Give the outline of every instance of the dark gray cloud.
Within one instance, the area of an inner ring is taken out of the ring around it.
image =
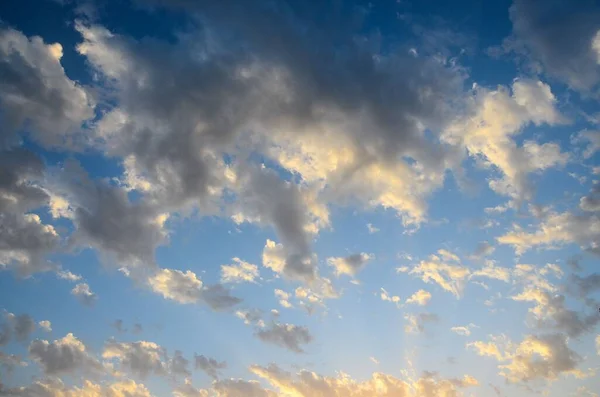
[[[342,191],[345,196],[360,195],[368,204],[384,195],[374,193],[365,199],[363,189],[346,181],[374,164],[389,167],[407,157],[417,161],[432,175],[439,175],[459,157],[455,152],[426,138],[423,125],[437,134],[453,114],[450,103],[461,97],[463,76],[456,64],[432,57],[411,55],[406,47],[383,54],[374,37],[357,37],[352,14],[341,13],[336,24],[318,22],[301,7],[295,8],[283,3],[274,8],[260,1],[249,5],[244,2],[182,2],[178,5],[193,7],[192,14],[199,28],[179,35],[175,44],[152,39],[136,40],[112,33],[100,26],[79,23],[77,27],[84,39],[78,49],[92,67],[111,86],[116,106],[94,125],[94,141],[109,155],[122,159],[125,167],[122,183],[129,188],[143,192],[146,200],[168,212],[200,206],[205,214],[215,208],[213,200],[220,197],[229,170],[221,159],[223,151],[242,152],[241,158],[256,148],[265,149],[282,139],[294,139],[326,129],[340,135],[357,155],[340,170],[330,185],[332,198]],[[262,221],[273,224],[286,249],[290,272],[309,279],[313,271],[308,240],[301,226],[303,216],[295,198],[288,206],[272,195],[258,213]],[[271,177],[251,177],[255,187],[234,193],[236,199],[253,192],[257,201],[266,201],[257,186],[269,185],[269,192],[280,192],[293,199],[295,188],[272,184]],[[442,181],[432,176],[416,196],[416,200]],[[399,211],[412,211],[411,207],[398,204]],[[324,6],[325,13],[335,12]]]
[[[304,351],[301,346],[309,343],[313,341],[313,337],[309,332],[308,328],[291,324],[277,323],[272,323],[269,327],[262,329],[258,329],[256,333],[257,337],[264,342],[270,343],[290,350],[297,353],[303,353]]]
[[[525,51],[532,62],[537,63],[543,71],[567,84],[572,88],[584,92],[593,91],[600,81],[599,49],[594,49],[594,42],[600,26],[600,6],[595,0],[583,0],[575,2],[567,0],[555,0],[542,2],[523,0],[515,0],[510,10],[510,17],[513,23],[514,42],[506,44],[514,47],[519,51]]]
[[[5,310],[3,314],[4,320],[0,325],[0,346],[6,345],[13,338],[19,342],[26,342],[35,329],[35,322],[32,317],[27,314],[16,315]]]
[[[156,265],[153,252],[159,245],[166,242],[167,234],[163,227],[165,219],[157,209],[142,200],[134,202],[129,199],[127,190],[106,180],[92,180],[77,161],[66,161],[63,169],[53,171],[53,180],[55,191],[66,199],[73,210],[71,217],[76,229],[69,241],[72,246],[95,247],[109,266],[125,267],[133,272],[137,269],[153,269]]]
[[[39,271],[49,270],[53,266],[44,258],[47,254],[58,248],[61,238],[53,227],[42,222],[39,216],[28,212],[48,204],[50,200],[48,193],[40,184],[43,180],[44,166],[40,158],[25,149],[14,149],[0,152],[0,225],[0,265],[12,269],[20,276],[27,276]]]
[[[591,192],[587,195],[582,197],[579,204],[580,208],[585,211],[592,212],[596,212],[600,211],[600,183],[596,183],[592,188]]]
[[[169,361],[168,368],[169,372],[175,377],[177,376],[181,376],[188,377],[192,375],[189,369],[189,361],[184,357],[182,351],[176,350],[173,355]]]
[[[213,379],[217,379],[219,376],[219,371],[228,367],[226,361],[220,362],[213,358],[202,355],[195,355],[194,358],[195,365],[195,369],[199,369],[204,372]]]
[[[47,44],[39,37],[28,38],[21,33],[12,29],[0,28],[0,105],[2,110],[0,114],[0,149],[14,144],[19,141],[16,134],[23,129],[36,140],[45,145],[59,145],[68,144],[69,133],[77,132],[83,122],[93,116],[93,101],[87,91],[67,77],[60,63],[63,48],[58,44]]]
[[[12,326],[12,331],[14,336],[17,341],[22,342],[26,341],[35,329],[35,322],[32,317],[26,314],[17,315],[9,314],[8,318]]]
[[[238,192],[240,196],[237,206],[244,219],[257,220],[262,223],[273,225],[285,251],[285,264],[282,273],[290,278],[311,282],[316,278],[316,261],[312,254],[311,243],[311,235],[307,231],[307,227],[311,222],[309,211],[306,204],[303,200],[301,191],[298,185],[282,180],[274,171],[250,166],[240,167],[238,183],[240,187]]]

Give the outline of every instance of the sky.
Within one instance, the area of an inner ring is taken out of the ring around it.
[[[266,0],[27,0],[0,3],[0,396],[55,397],[480,397],[599,397],[600,382],[600,5],[596,0],[324,1]]]

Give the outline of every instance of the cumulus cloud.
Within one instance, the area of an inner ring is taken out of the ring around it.
[[[4,369],[5,373],[11,374],[15,368],[27,366],[27,363],[21,360],[19,356],[12,354],[7,354],[0,351],[0,368]],[[0,394],[1,396],[2,390],[0,386]]]
[[[51,332],[52,330],[52,325],[50,321],[46,320],[41,320],[43,321],[39,321],[38,324],[43,330],[47,332]]]
[[[512,230],[501,236],[497,237],[497,241],[501,244],[510,245],[514,248],[517,254],[522,254],[531,249],[539,247],[547,249],[573,243],[577,244],[583,249],[595,253],[600,252],[600,219],[597,214],[586,215],[582,215],[570,212],[548,212],[542,216],[534,230],[529,231],[516,224],[513,225]]]
[[[150,391],[143,385],[127,379],[113,383],[103,384],[98,384],[88,380],[84,380],[82,387],[66,386],[60,379],[54,378],[49,379],[37,381],[30,385],[14,388],[4,389],[0,389],[0,395],[19,397],[17,396],[28,397],[32,396],[41,397],[56,397],[60,396],[71,397],[79,396],[94,397],[152,397]]]
[[[60,62],[62,55],[62,47],[59,43],[47,44],[38,36],[28,38],[19,31],[3,28],[0,32],[0,73],[5,77],[0,87],[0,104],[3,109],[1,116],[2,130],[0,137],[0,148],[17,143],[18,139],[16,135],[26,124],[29,135],[43,145],[50,146],[69,144],[72,133],[78,132],[83,122],[93,117],[93,100],[86,90],[66,76]]]
[[[532,302],[536,305],[529,310],[537,326],[543,328],[549,328],[564,332],[571,337],[577,337],[586,332],[591,332],[600,321],[597,311],[596,305],[591,305],[592,307],[588,308],[588,312],[572,310],[567,307],[565,296],[538,288],[527,288],[522,292],[512,297],[513,300],[518,301]]]
[[[203,29],[178,38],[175,43],[151,43],[122,36],[97,25],[77,24],[84,41],[77,48],[97,73],[111,85],[118,104],[98,122],[94,131],[106,152],[122,159],[126,170],[123,180],[130,188],[138,190],[167,210],[202,204],[220,195],[224,185],[230,186],[235,196],[233,218],[273,225],[286,251],[286,273],[293,277],[310,278],[313,266],[307,236],[327,224],[327,209],[311,196],[330,198],[344,203],[356,199],[370,207],[381,206],[396,209],[408,224],[422,222],[426,216],[425,197],[442,184],[445,169],[454,164],[457,152],[426,137],[425,129],[437,133],[452,114],[451,110],[462,87],[463,77],[460,68],[432,56],[413,57],[404,51],[382,52],[346,33],[344,26],[352,29],[353,17],[345,14],[336,24],[323,24],[284,5],[275,9],[256,2],[244,12],[220,12],[223,6],[204,3],[192,8],[201,14],[211,14],[210,35]],[[305,185],[282,183],[280,175],[270,176],[233,166],[235,178],[221,160],[221,153],[232,149],[234,143],[254,145],[262,153],[302,179]],[[194,56],[199,45],[210,42],[210,49],[201,60]],[[256,28],[258,20],[277,20],[264,31]],[[227,38],[234,30],[244,39],[232,46]],[[272,37],[281,37],[283,45],[273,42]],[[335,69],[346,70],[344,74],[330,73]],[[331,40],[337,36],[345,45]],[[388,101],[379,101],[384,94]]]
[[[24,342],[28,340],[30,335],[35,329],[35,321],[27,314],[16,315],[10,312],[4,311],[3,316],[5,321],[0,324],[0,346],[6,345],[13,336],[18,342]]]
[[[147,282],[152,290],[167,299],[173,300],[182,304],[192,304],[200,302],[205,303],[214,310],[223,310],[231,307],[242,301],[239,299],[230,295],[229,291],[220,284],[205,286],[195,273],[189,270],[185,272],[174,269],[161,269],[153,275],[149,277]]]
[[[224,361],[220,362],[213,358],[202,355],[194,355],[194,365],[195,369],[199,369],[204,372],[213,379],[218,379],[220,370],[227,368],[227,363]]]
[[[438,396],[462,396],[462,389],[479,385],[477,380],[470,376],[466,375],[462,378],[454,378],[448,379],[440,378],[436,373],[426,373],[421,377],[408,380],[400,379],[390,375],[378,372],[374,373],[371,378],[364,381],[359,381],[342,372],[335,377],[324,376],[304,369],[295,375],[284,370],[273,364],[265,367],[256,365],[250,366],[250,371],[266,381],[280,392],[272,396],[295,395],[300,397],[319,396],[329,397],[338,396],[358,397],[379,395],[384,396],[413,397]]]
[[[490,179],[489,187],[497,193],[510,197],[518,205],[524,201],[532,199],[533,190],[528,179],[530,173],[547,169],[552,167],[565,165],[569,157],[567,153],[562,153],[559,145],[554,143],[539,143],[532,141],[526,141],[519,147],[514,138],[521,133],[523,127],[531,123],[538,125],[547,124],[551,125],[565,123],[565,119],[556,109],[556,99],[547,84],[537,80],[522,79],[513,81],[512,94],[507,87],[500,86],[495,91],[475,86],[470,106],[471,112],[448,127],[444,134],[444,139],[451,143],[464,145],[471,155],[482,160],[484,165],[499,171],[502,177]]]
[[[364,268],[369,261],[373,259],[373,255],[365,253],[359,253],[344,257],[332,257],[327,259],[329,266],[333,267],[335,275],[338,277],[345,274],[346,275],[353,277],[360,271]]]
[[[43,370],[46,375],[61,375],[73,373],[79,371],[90,374],[100,374],[104,372],[102,364],[89,352],[84,344],[70,332],[62,338],[50,342],[46,340],[35,339],[29,346],[29,354],[32,359],[41,365]]]
[[[57,249],[60,243],[60,236],[52,225],[44,224],[39,215],[29,212],[39,207],[46,205],[49,201],[49,196],[44,188],[40,184],[44,177],[44,167],[40,157],[24,149],[12,149],[7,151],[0,151],[0,212],[0,222],[3,226],[0,230],[0,269],[14,270],[19,276],[25,277],[37,272],[49,270],[54,266],[44,258],[50,253]]]
[[[506,338],[496,338],[489,342],[474,342],[466,345],[473,348],[480,355],[493,357],[498,361],[505,364],[499,365],[500,373],[510,382],[528,382],[540,379],[549,381],[556,380],[559,376],[568,374],[578,377],[583,376],[583,372],[576,367],[582,360],[579,355],[569,348],[567,344],[567,338],[561,334],[549,334],[541,336],[528,335],[519,344],[514,344]]]
[[[572,88],[586,93],[593,90],[600,81],[600,68],[598,68],[598,53],[595,49],[595,38],[598,33],[598,26],[600,22],[600,10],[594,2],[571,3],[567,1],[559,1],[544,5],[524,0],[515,0],[510,10],[510,17],[513,24],[513,38],[505,43],[506,47],[525,54],[535,66],[539,65],[543,71],[567,84]],[[553,20],[550,27],[547,23],[549,19]]]
[[[221,266],[221,283],[235,283],[248,282],[252,283],[256,281],[254,280],[259,277],[259,273],[258,268],[256,265],[246,262],[236,257],[232,259],[235,263],[235,264]]]
[[[71,294],[75,296],[81,303],[87,306],[93,306],[98,299],[97,294],[93,293],[87,283],[79,283],[71,290]]]
[[[591,191],[588,195],[584,196],[580,199],[579,206],[582,210],[589,212],[600,212],[600,183],[595,183]]]
[[[164,348],[153,342],[141,341],[126,343],[121,343],[114,341],[109,341],[105,344],[102,356],[104,359],[117,361],[123,370],[127,370],[141,378],[145,378],[151,374],[163,376],[169,373],[169,368],[167,352]]]
[[[290,350],[297,353],[304,353],[302,346],[313,341],[313,337],[307,327],[284,323],[274,323],[265,328],[257,330],[256,335],[258,338],[264,342],[276,345]]]

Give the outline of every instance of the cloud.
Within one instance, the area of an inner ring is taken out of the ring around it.
[[[98,299],[97,294],[93,293],[87,283],[79,283],[71,290],[71,294],[75,296],[81,303],[87,306],[93,306]]]
[[[277,393],[263,388],[258,381],[251,380],[249,381],[241,379],[226,379],[214,381],[210,390],[194,388],[189,380],[183,385],[178,386],[173,392],[175,397],[207,397],[214,394],[217,397],[277,397]]]
[[[82,278],[81,276],[73,273],[69,271],[63,271],[61,270],[56,273],[58,278],[72,282],[76,282],[81,280]]]
[[[469,269],[461,265],[457,256],[440,249],[439,256],[431,255],[428,260],[424,260],[410,270],[409,274],[414,275],[418,275],[424,282],[428,283],[433,282],[438,284],[445,290],[454,294],[457,298],[461,295],[470,272]],[[450,264],[443,261],[448,259]]]
[[[282,307],[287,308],[292,308],[293,306],[290,302],[291,294],[279,289],[275,289],[274,292],[275,296],[279,299],[279,303]]]
[[[466,326],[462,326],[452,327],[450,330],[455,333],[462,336],[470,336],[472,328],[479,328],[474,324],[470,324]]]
[[[570,374],[580,378],[583,373],[576,368],[582,358],[567,346],[567,338],[561,334],[548,334],[543,336],[528,335],[517,345],[503,338],[486,343],[480,341],[467,344],[468,347],[473,347],[479,355],[493,357],[498,361],[506,364],[499,365],[500,374],[513,383],[534,381],[540,379],[552,381],[557,379],[562,374]],[[500,346],[495,342],[500,341]]]
[[[416,304],[422,306],[427,305],[431,298],[431,294],[427,291],[420,289],[411,296],[406,300],[406,304]]]
[[[597,52],[594,46],[594,39],[597,35],[600,21],[600,10],[593,2],[576,4],[561,1],[546,5],[537,4],[524,0],[515,0],[510,9],[510,17],[513,24],[513,39],[505,44],[520,53],[524,53],[534,64],[550,75],[564,82],[574,89],[586,93],[594,90],[600,79]],[[552,19],[552,26],[548,26],[547,21]]]
[[[478,243],[477,247],[473,253],[472,258],[476,259],[480,259],[487,256],[491,255],[495,250],[495,247],[490,244],[489,242],[485,241]]]
[[[592,191],[588,195],[584,196],[580,199],[579,206],[582,210],[590,212],[600,212],[600,184],[596,183],[592,188]]]
[[[59,235],[52,225],[44,224],[39,215],[29,212],[39,207],[46,205],[49,201],[49,196],[44,188],[40,184],[44,178],[44,165],[38,156],[24,149],[13,149],[5,151],[0,151],[0,216],[0,222],[3,226],[0,230],[0,269],[7,269],[12,270],[21,277],[27,277],[34,273],[52,269],[53,265],[44,258],[58,248],[61,240]]]
[[[101,26],[80,24],[76,25],[84,40],[77,49],[111,88],[118,106],[110,110],[95,126],[94,132],[107,154],[121,158],[126,169],[124,180],[128,186],[142,192],[167,211],[206,203],[222,193],[233,168],[238,177],[233,184],[235,217],[274,226],[286,252],[288,275],[309,279],[312,267],[305,227],[314,229],[326,225],[326,207],[315,200],[307,205],[294,196],[299,185],[304,196],[327,197],[343,204],[356,199],[367,207],[387,206],[399,212],[407,224],[425,221],[427,195],[443,184],[443,173],[457,158],[456,151],[426,137],[425,130],[435,133],[453,116],[452,108],[462,88],[463,74],[460,68],[435,56],[414,57],[402,50],[382,53],[378,49],[348,33],[355,18],[346,14],[335,24],[322,24],[285,6],[275,9],[256,3],[242,12],[221,12],[223,5],[198,4],[194,11],[211,14],[210,35],[206,29],[191,32],[172,43],[139,41],[109,31]],[[301,184],[280,183],[281,176],[267,177],[222,163],[222,152],[233,151],[234,144],[251,150],[256,149],[282,167],[301,178]],[[210,49],[202,60],[194,56],[200,43],[210,43]],[[259,20],[279,21],[264,29],[255,29]],[[233,45],[226,37],[236,31],[243,39]],[[320,220],[305,222],[308,212]],[[280,37],[282,41],[275,44],[272,37]],[[343,75],[330,72],[344,69]]]
[[[111,184],[105,180],[91,180],[80,164],[74,161],[67,161],[57,182],[59,191],[65,194],[74,210],[73,220],[76,230],[71,238],[71,244],[76,245],[91,246],[99,251],[105,263],[111,266],[125,267],[131,271],[137,271],[132,275],[138,277],[138,271],[143,275],[146,270],[154,270],[156,266],[154,254],[156,248],[166,242],[168,234],[165,228],[165,223],[168,217],[160,209],[144,200],[131,201],[125,188]]]
[[[259,272],[257,266],[244,261],[236,257],[232,259],[236,264],[226,265],[221,265],[221,283],[236,283],[247,282],[254,283],[255,279],[259,277]]]
[[[93,100],[86,90],[68,78],[60,63],[62,48],[60,44],[47,44],[38,36],[28,38],[19,31],[3,28],[0,32],[0,73],[5,77],[0,90],[0,104],[3,109],[1,120],[3,127],[0,136],[0,149],[20,141],[15,135],[25,127],[30,136],[44,146],[68,145],[74,134],[78,132],[83,122],[93,117]]]
[[[0,368],[4,369],[5,373],[10,374],[16,369],[14,368],[27,366],[27,363],[21,360],[19,356],[12,354],[7,354],[0,351]],[[0,387],[0,393],[2,393],[2,389]]]
[[[258,329],[256,333],[257,337],[264,342],[276,345],[290,350],[297,353],[303,353],[304,351],[301,346],[309,343],[313,341],[313,337],[306,327],[283,323],[274,323],[263,329]]]
[[[52,342],[45,340],[35,339],[29,346],[29,354],[32,359],[41,365],[45,375],[51,376],[69,374],[78,371],[88,374],[102,374],[104,371],[102,364],[93,356],[88,351],[85,345],[71,333],[65,336]]]
[[[557,213],[553,211],[543,215],[536,227],[533,231],[526,231],[521,226],[514,224],[511,230],[505,234],[496,238],[500,244],[510,245],[514,247],[516,253],[520,255],[533,248],[539,247],[548,249],[567,244],[576,243],[583,249],[594,253],[600,249],[600,218],[595,214],[585,216],[569,212]]]
[[[583,130],[578,133],[572,137],[571,142],[574,144],[586,143],[586,146],[582,154],[584,159],[590,159],[594,154],[600,150],[600,131]]]
[[[582,311],[578,311],[572,310],[566,307],[566,296],[554,293],[537,288],[526,288],[523,292],[511,298],[516,301],[534,302],[535,306],[529,309],[529,313],[533,316],[537,326],[543,328],[548,328],[564,332],[570,337],[579,337],[582,333],[591,332],[600,321],[595,303],[589,310],[587,314]]]
[[[381,300],[396,303],[394,304],[399,305],[401,301],[400,297],[396,295],[390,295],[386,289],[382,288],[381,289],[381,293],[379,294],[381,299]]]
[[[207,357],[203,355],[194,355],[194,365],[195,369],[199,369],[204,372],[213,379],[218,379],[220,370],[228,367],[226,361],[220,362],[213,358]]]
[[[72,397],[76,396],[95,397],[152,397],[152,395],[145,386],[132,380],[125,379],[114,383],[104,384],[98,384],[88,380],[84,380],[82,387],[66,386],[60,379],[50,378],[51,379],[35,381],[32,385],[15,388],[0,390],[0,395],[13,396],[15,397],[20,396],[27,397],[31,396],[42,397],[55,397],[59,396]]]
[[[380,229],[374,226],[370,223],[369,224],[368,222],[367,227],[369,234],[374,234],[380,231]]]
[[[425,325],[428,323],[435,323],[439,321],[439,315],[432,313],[421,313],[417,314],[406,314],[404,317],[407,322],[403,330],[407,333],[416,334],[423,333],[425,330]]]
[[[342,372],[335,377],[324,376],[304,369],[295,375],[285,371],[276,365],[272,364],[265,367],[256,365],[250,366],[250,371],[264,380],[280,392],[276,396],[291,395],[302,397],[317,396],[331,397],[336,396],[358,397],[379,395],[386,396],[411,397],[442,396],[462,396],[461,389],[475,386],[479,383],[472,377],[467,375],[462,378],[444,379],[433,373],[426,373],[421,377],[409,380],[400,379],[393,376],[378,372],[374,373],[370,379],[363,381],[359,381]]]
[[[537,126],[544,124],[552,125],[565,123],[566,119],[556,110],[555,106],[557,102],[548,85],[538,80],[518,79],[513,82],[511,93],[507,87],[499,86],[495,91],[476,86],[470,101],[470,112],[446,129],[443,138],[450,143],[463,145],[473,157],[481,159],[483,166],[497,170],[502,174],[501,178],[490,178],[489,183],[490,188],[497,193],[510,197],[517,205],[526,200],[532,200],[533,190],[528,179],[528,174],[557,166],[564,166],[569,158],[568,154],[562,153],[558,144],[552,143],[541,144],[528,140],[519,147],[513,138],[522,132],[523,127],[533,123]]]
[[[219,284],[209,286],[205,286],[195,273],[189,270],[185,272],[174,269],[161,269],[148,278],[148,284],[153,291],[161,295],[166,299],[170,299],[182,304],[194,304],[200,302],[205,303],[214,310],[221,310],[229,308],[235,305],[241,301],[240,299],[230,295],[228,290]]]
[[[238,172],[239,200],[236,204],[240,209],[235,211],[237,221],[252,221],[258,223],[265,223],[273,225],[281,241],[280,252],[284,259],[279,259],[280,265],[270,268],[289,278],[309,283],[317,279],[316,258],[311,251],[311,237],[319,221],[312,212],[305,199],[305,195],[298,185],[282,180],[274,171],[263,168],[259,169],[255,167],[245,167]]]
[[[123,370],[127,370],[141,378],[145,378],[151,374],[162,376],[168,375],[169,371],[168,357],[165,349],[153,342],[141,341],[126,343],[121,343],[114,341],[108,341],[104,347],[102,358],[109,360],[116,360],[120,365]]]
[[[346,275],[353,277],[360,271],[364,268],[369,261],[373,259],[373,255],[365,253],[359,253],[344,257],[332,257],[327,259],[327,263],[334,268],[334,272],[337,277],[345,274]]]
[[[38,324],[43,330],[47,332],[51,332],[52,330],[52,325],[50,321],[46,320],[41,320],[43,321],[39,321]]]
[[[235,312],[235,316],[243,320],[245,325],[256,325],[260,327],[264,327],[264,322],[262,319],[262,312],[257,309],[250,310],[238,310]]]

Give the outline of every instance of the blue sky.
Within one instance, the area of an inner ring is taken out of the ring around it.
[[[396,1],[359,2],[100,0],[25,1],[0,7],[0,396],[61,397],[208,397],[321,397],[598,396],[600,361],[600,278],[597,267],[600,250],[600,105],[600,7],[592,1]]]

